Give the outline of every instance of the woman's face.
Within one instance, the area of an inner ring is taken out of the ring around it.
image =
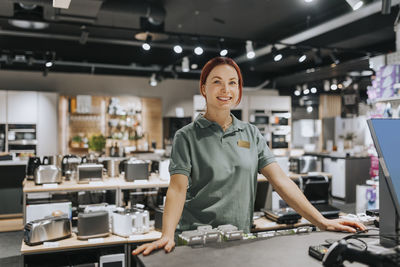
[[[238,75],[234,67],[226,64],[216,66],[212,69],[207,78],[206,83],[201,87],[202,91],[206,98],[207,104],[207,108],[229,110],[236,106],[238,100],[239,92],[239,82]]]

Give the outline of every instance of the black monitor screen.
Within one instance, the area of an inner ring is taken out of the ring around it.
[[[389,178],[388,180],[389,186],[393,199],[395,203],[393,203],[397,208],[399,212],[400,188],[400,119],[371,119],[369,122],[371,132],[378,154],[379,158],[383,159],[387,169]]]

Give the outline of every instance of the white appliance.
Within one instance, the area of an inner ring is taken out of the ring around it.
[[[146,210],[140,210],[137,209],[129,211],[129,210],[122,211],[117,211],[112,214],[112,233],[120,236],[127,237],[136,234],[144,234],[149,232],[149,212]]]

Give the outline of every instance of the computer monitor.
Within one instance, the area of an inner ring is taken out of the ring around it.
[[[379,205],[380,245],[387,247],[392,247],[400,244],[399,237],[400,192],[400,119],[368,119],[368,125],[378,154],[380,167],[379,182]]]

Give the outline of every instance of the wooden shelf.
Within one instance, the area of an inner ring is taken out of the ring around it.
[[[103,242],[99,243],[92,243],[87,240],[79,240],[74,232],[70,238],[69,238],[53,242],[59,245],[55,247],[45,247],[43,244],[34,246],[30,246],[26,245],[24,241],[22,241],[21,248],[21,254],[47,253],[50,252],[63,251],[71,249],[75,249],[91,247],[106,246],[110,245],[132,243],[143,242],[147,242],[156,240],[161,237],[161,232],[153,230],[146,234],[140,235],[133,235],[129,238],[122,237],[115,235],[111,234],[107,237],[103,237]]]

